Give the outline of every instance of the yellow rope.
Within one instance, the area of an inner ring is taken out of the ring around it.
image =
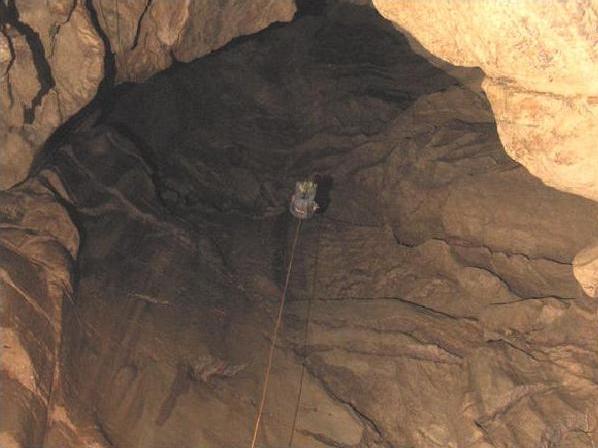
[[[264,382],[262,392],[261,400],[259,405],[251,444],[251,448],[255,448],[266,398],[271,370],[274,351],[278,334],[278,331],[281,324],[288,286],[292,269],[295,251],[302,223],[299,219],[292,245],[289,264],[281,297],[277,319],[273,330],[267,364],[264,376]]]
[[[301,367],[301,371],[299,383],[299,387],[290,436],[288,447],[292,447],[301,400],[304,380],[305,369],[305,365],[307,354],[305,351],[307,349],[309,332],[309,326],[312,309],[312,304],[315,296],[319,258],[320,246],[320,231],[321,221],[318,222],[316,248],[314,264],[312,285],[311,294],[308,300],[306,315],[305,328],[304,326],[303,348],[304,352]]]

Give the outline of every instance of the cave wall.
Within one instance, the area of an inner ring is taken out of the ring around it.
[[[122,81],[139,81],[179,60],[186,61],[206,54],[240,35],[255,33],[275,21],[291,20],[296,7],[291,0],[236,2],[150,0],[138,2],[102,0],[84,1],[9,0],[0,2],[0,187],[3,191],[27,178],[33,160],[47,139],[55,130],[94,98],[98,92]],[[45,179],[45,172],[2,195],[2,278],[0,282],[2,305],[2,392],[9,405],[2,409],[0,444],[4,447],[40,447],[47,435],[47,429],[59,421],[66,429],[73,426],[60,403],[50,403],[52,390],[59,389],[58,359],[62,334],[62,315],[66,298],[72,298],[73,284],[72,278],[78,243],[78,233],[66,209],[69,195],[62,190],[58,178]],[[89,444],[104,440],[100,432],[92,431],[77,443]]]
[[[530,172],[552,187],[598,201],[598,156],[595,150],[595,142],[598,138],[598,50],[596,44],[598,25],[598,1],[571,0],[562,2],[482,0],[458,1],[442,0],[437,2],[374,0],[374,5],[382,15],[410,34],[434,55],[456,65],[480,67],[486,75],[483,87],[492,107],[501,141],[509,155],[526,167]]]
[[[0,359],[0,388],[3,398],[0,422],[0,445],[9,448],[42,446],[50,418],[47,411],[52,402],[53,391],[59,388],[60,376],[58,361],[63,330],[63,304],[73,301],[74,291],[75,266],[79,245],[79,232],[62,203],[69,198],[59,178],[51,172],[43,171],[37,178],[29,180],[8,192],[0,192],[0,297],[2,305],[0,339],[2,343],[2,353]]]
[[[6,189],[26,178],[34,158],[38,154],[47,138],[62,124],[92,100],[101,87],[125,81],[140,81],[178,60],[186,62],[206,54],[238,36],[257,32],[273,22],[290,20],[295,12],[293,0],[258,0],[249,2],[204,0],[142,0],[128,1],[100,0],[3,0],[0,4],[0,171],[0,189]]]
[[[193,0],[116,2],[109,0],[68,0],[45,3],[41,0],[9,0],[1,12],[10,25],[4,26],[0,35],[0,102],[4,112],[0,124],[3,156],[0,160],[0,188],[8,188],[26,177],[33,158],[54,130],[93,98],[103,79],[109,82],[139,81],[169,66],[174,60],[187,61],[207,53],[237,36],[256,32],[274,21],[289,20],[296,9],[292,1],[220,2]],[[596,123],[598,90],[595,35],[598,21],[596,1],[571,0],[554,5],[532,0],[513,4],[496,0],[426,3],[413,0],[400,2],[379,0],[372,3],[382,14],[412,36],[434,55],[455,65],[481,67],[485,74],[484,89],[492,105],[502,142],[510,155],[548,185],[593,199],[598,199],[598,165],[593,147],[598,127]]]
[[[570,263],[598,231],[598,204],[548,187],[504,153],[488,101],[411,52],[407,41],[371,9],[341,7],[322,17],[303,17],[286,26],[276,27],[194,62],[170,68],[119,94],[113,109],[100,120],[93,116],[54,153],[39,178],[60,178],[54,199],[70,210],[83,240],[77,258],[77,297],[63,306],[60,370],[47,423],[45,446],[217,447],[244,446],[249,442],[270,334],[295,224],[286,209],[294,181],[317,171],[334,179],[327,211],[303,226],[260,441],[267,446],[287,445],[302,365],[306,368],[294,446],[367,448],[473,446],[477,447],[546,446],[590,447],[598,437],[596,304],[575,281]],[[314,297],[308,343],[303,347],[308,298]]]
[[[274,396],[284,396],[295,387],[304,355],[308,371],[299,438],[300,446],[532,446],[536,443],[591,447],[597,437],[596,353],[595,285],[596,255],[590,244],[597,233],[598,212],[593,202],[548,188],[502,152],[488,103],[407,53],[405,42],[386,24],[378,33],[349,14],[337,16],[332,30],[313,22],[251,42],[191,67],[183,66],[154,78],[122,99],[109,123],[90,123],[56,152],[56,158],[34,178],[0,196],[3,316],[2,389],[11,391],[12,414],[3,414],[0,444],[4,446],[152,446],[174,441],[227,447],[247,441],[268,336],[290,227],[283,214],[293,179],[317,170],[333,175],[336,181],[330,213],[319,225],[307,226],[275,374]],[[135,32],[112,2],[94,3],[97,15],[90,14],[89,3],[52,4],[62,16],[64,39],[77,33],[76,23],[105,23],[107,38],[115,49],[123,39],[132,46],[115,59],[117,80],[142,80],[176,54],[185,59],[186,47],[160,53],[151,5],[127,3],[148,33]],[[9,92],[34,98],[43,88],[31,68],[37,66],[27,37],[13,30],[1,34],[5,72],[22,82]],[[271,401],[265,440],[284,444],[293,410],[289,401]],[[314,281],[318,295],[311,343],[306,353],[300,348],[305,305]],[[67,105],[93,96],[106,67],[99,62],[82,70],[94,79],[89,90],[63,93]],[[102,54],[105,41],[90,29],[77,38],[96,43],[81,47]],[[291,45],[307,35],[320,45],[315,51]],[[185,20],[184,8],[164,15],[177,24]],[[57,80],[35,112],[59,93]],[[321,252],[319,278],[313,279],[317,250]],[[80,260],[79,286],[73,280],[75,258]],[[74,58],[62,68],[72,77]],[[21,99],[10,110],[27,110]],[[36,134],[36,121],[22,130]],[[136,49],[147,44],[151,57]],[[84,250],[78,257],[80,231]],[[203,39],[191,32],[193,43]]]
[[[515,3],[491,0],[421,2],[416,0],[396,1],[376,0],[372,2],[383,16],[395,23],[400,30],[407,33],[433,55],[455,65],[481,68],[485,74],[482,86],[492,107],[501,141],[509,155],[549,186],[598,201],[598,154],[595,143],[598,139],[598,11],[598,1],[569,0],[561,2],[521,1]],[[598,234],[580,253],[573,267],[576,277],[589,296],[598,297]]]

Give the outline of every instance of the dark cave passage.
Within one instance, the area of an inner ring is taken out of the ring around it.
[[[483,94],[472,91],[413,52],[406,39],[369,7],[334,4],[322,12],[309,7],[289,24],[278,24],[188,64],[177,64],[142,83],[114,90],[101,111],[89,114],[40,165],[36,177],[9,193],[0,193],[4,214],[16,222],[22,215],[16,198],[29,193],[30,207],[52,222],[52,236],[32,230],[14,245],[12,283],[19,283],[19,272],[50,270],[56,288],[75,285],[64,306],[45,310],[61,323],[60,341],[49,323],[19,308],[17,293],[8,300],[16,321],[39,331],[41,343],[60,345],[57,370],[45,372],[52,387],[45,434],[25,434],[32,446],[55,447],[184,448],[249,446],[269,340],[286,268],[295,221],[287,209],[295,181],[317,174],[331,180],[325,211],[303,224],[268,397],[259,447],[287,447],[303,364],[305,375],[293,446],[360,448],[537,446],[592,446],[592,430],[583,425],[598,418],[596,392],[596,305],[585,295],[571,273],[571,260],[598,232],[598,203],[548,188],[507,156],[499,141],[491,109]],[[45,264],[21,253],[25,246],[41,245],[50,256]],[[305,317],[311,299],[313,308],[304,347]],[[28,279],[18,289],[32,295],[36,285]],[[46,359],[41,355],[32,364],[43,366]]]

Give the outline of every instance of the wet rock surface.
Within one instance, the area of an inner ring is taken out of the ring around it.
[[[293,447],[591,447],[598,441],[597,306],[573,266],[592,266],[593,251],[573,261],[579,252],[592,245],[598,230],[598,204],[545,186],[503,152],[488,103],[412,52],[405,39],[368,7],[344,6],[331,9],[326,16],[309,16],[270,29],[190,64],[179,65],[119,94],[115,106],[74,133],[29,183],[0,196],[2,257],[14,257],[14,245],[30,248],[19,253],[23,262],[2,261],[1,286],[14,295],[3,313],[3,325],[20,361],[3,368],[3,376],[19,404],[0,437],[16,446],[73,447],[232,447],[249,445],[268,347],[296,223],[286,210],[295,181],[315,172],[332,180],[326,212],[303,224],[260,439],[260,446],[288,445],[303,365],[305,369]],[[61,338],[45,337],[37,308],[48,307]],[[42,286],[57,276],[62,282],[23,294],[37,274]],[[42,392],[40,400],[27,395],[32,371]],[[40,349],[27,328],[38,329],[45,346]],[[305,324],[310,301],[311,315],[305,344]],[[74,288],[73,301],[63,299]]]

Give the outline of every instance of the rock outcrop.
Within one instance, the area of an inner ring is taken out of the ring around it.
[[[481,67],[486,76],[483,87],[492,106],[501,140],[508,154],[548,185],[598,201],[598,156],[595,149],[598,132],[598,3],[594,1],[571,0],[557,3],[528,0],[512,4],[498,0],[466,1],[455,2],[447,0],[437,2],[372,0],[379,12],[412,36],[434,55],[456,65]]]
[[[0,192],[0,297],[2,304],[0,336],[2,343],[2,355],[0,359],[0,385],[3,397],[2,414],[0,421],[0,446],[9,447],[42,447],[49,417],[47,412],[60,382],[59,358],[63,326],[62,314],[65,303],[73,300],[74,286],[74,266],[79,244],[79,233],[62,203],[68,196],[58,176],[50,170],[43,170],[37,178],[30,180],[9,192]]]
[[[109,86],[116,82],[142,80],[178,60],[187,62],[222,46],[237,36],[255,33],[273,22],[290,20],[295,12],[293,0],[258,0],[249,2],[204,0],[137,0],[133,1],[89,0],[32,1],[10,0],[0,4],[0,189],[6,189],[27,178],[33,160],[48,137],[59,127],[94,98],[102,83]]]

